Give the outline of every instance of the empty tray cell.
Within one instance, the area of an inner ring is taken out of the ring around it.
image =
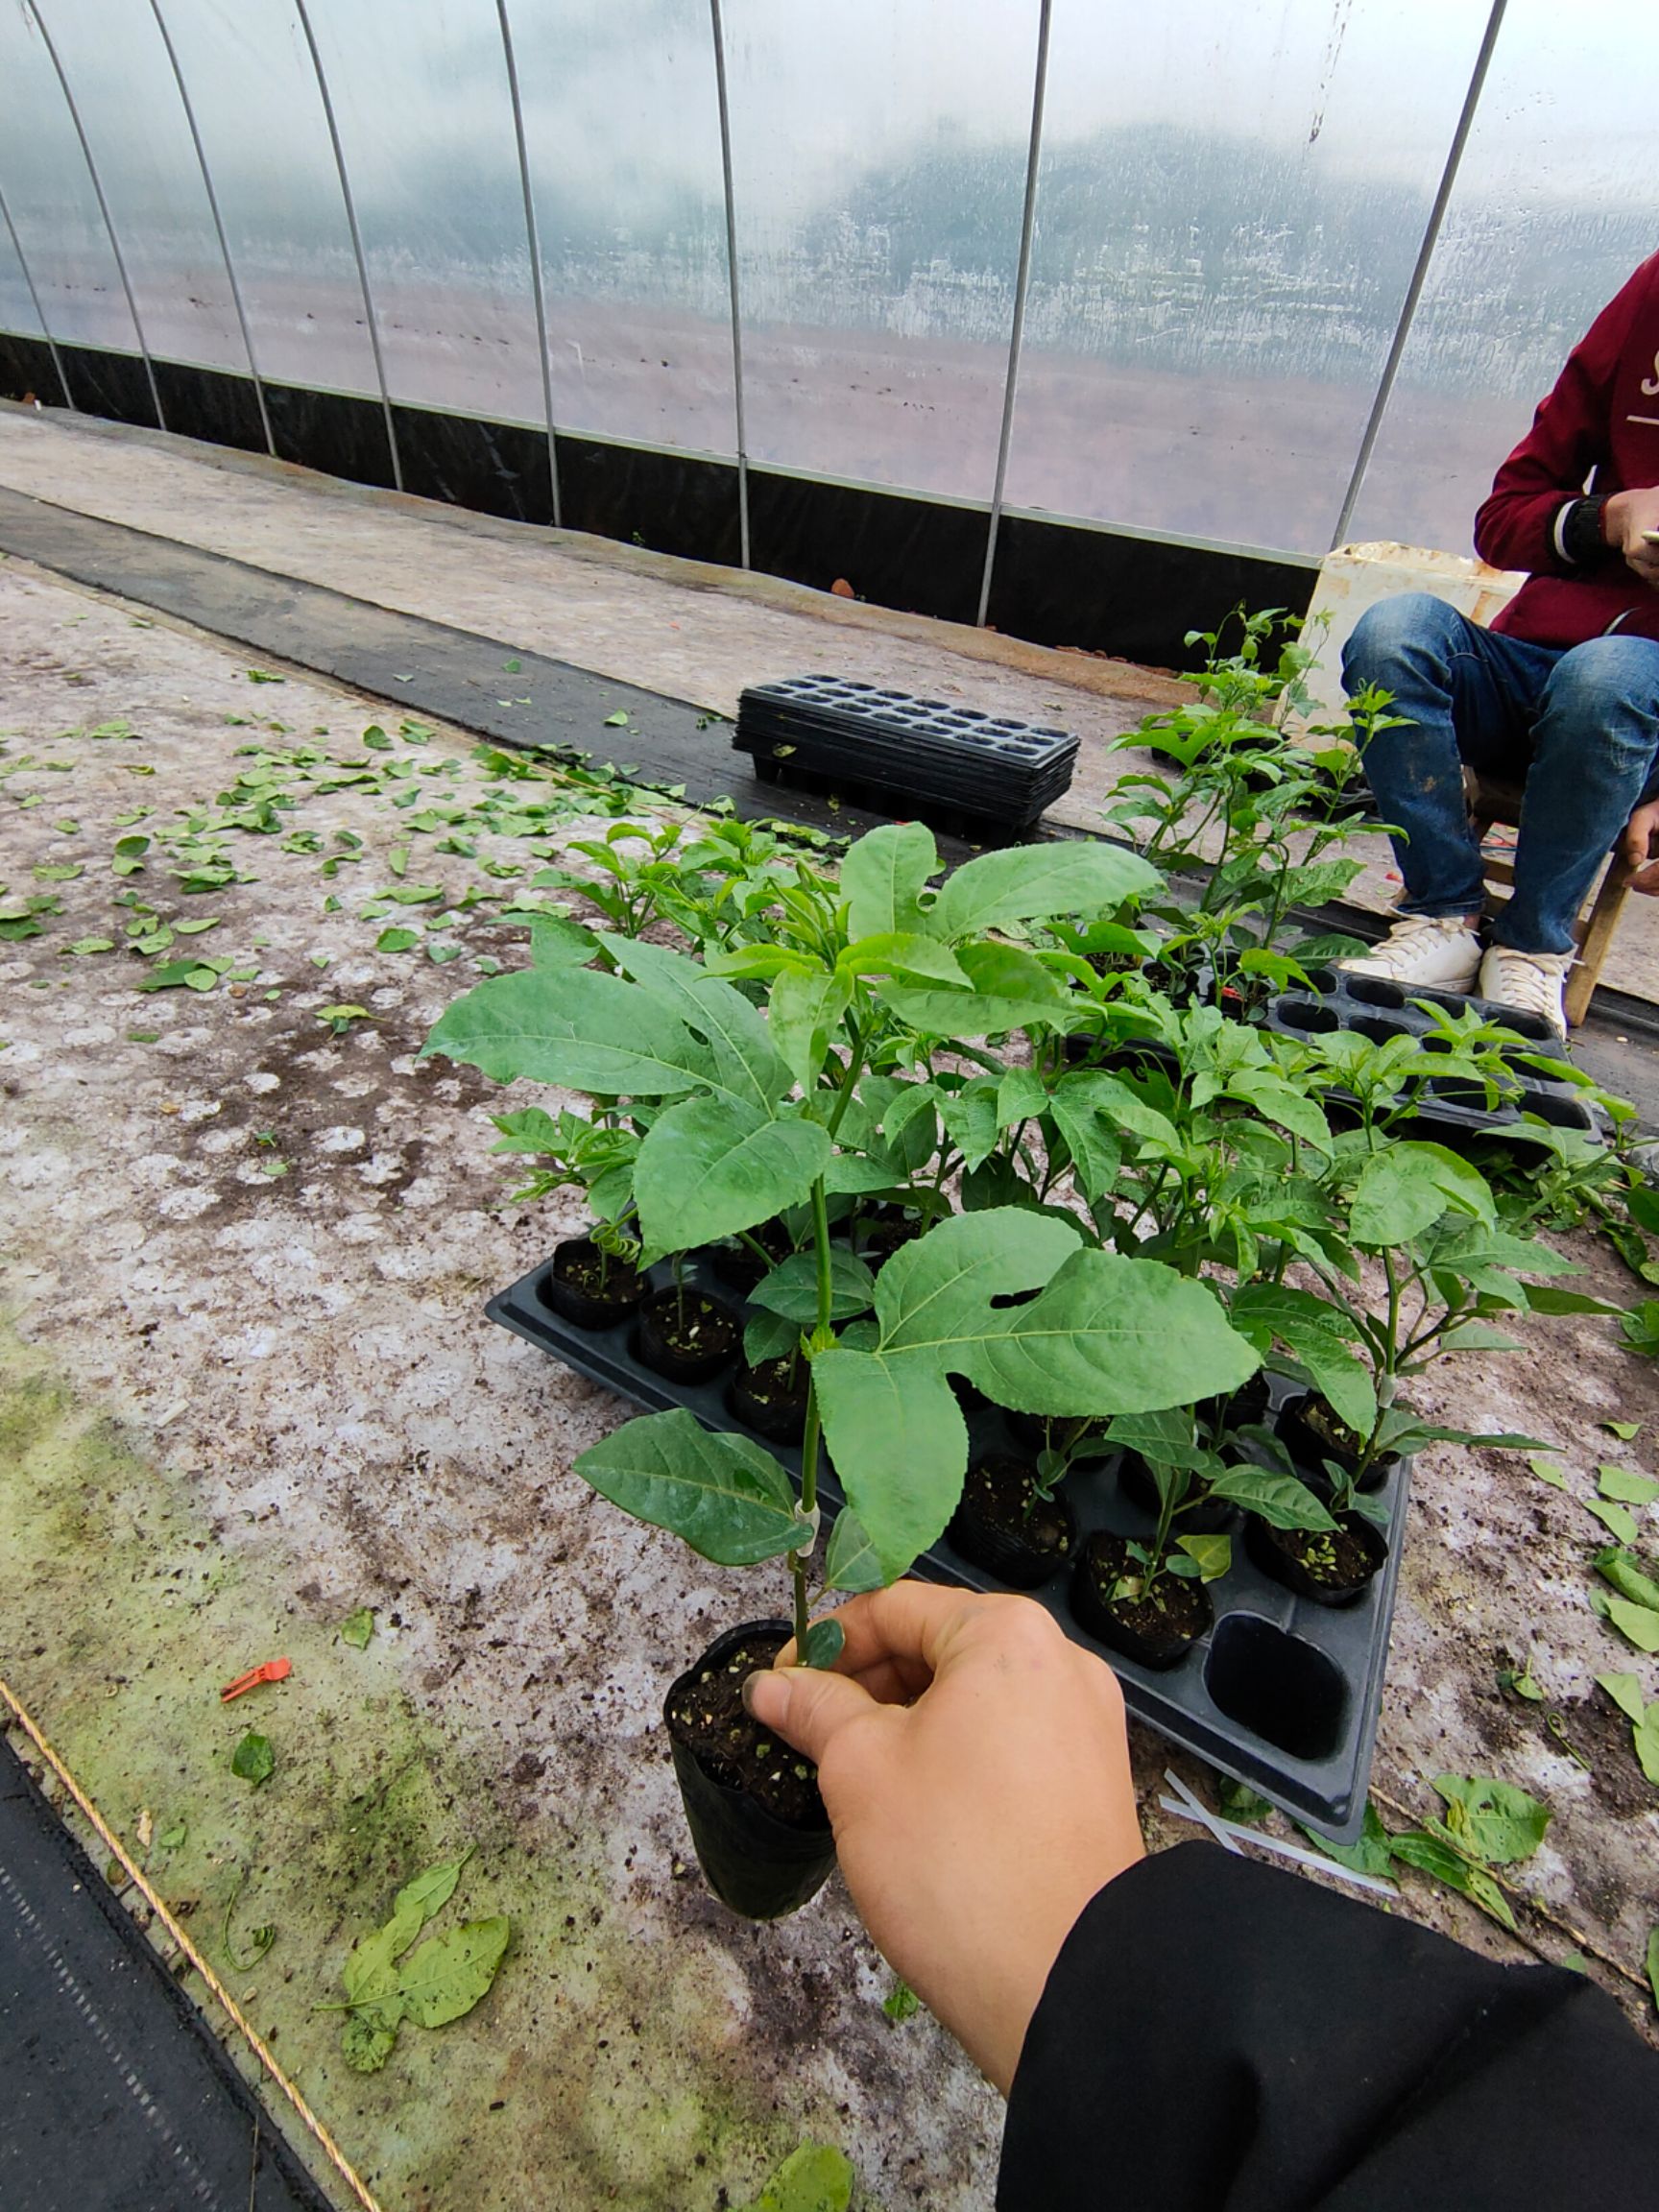
[[[1258,1615],[1238,1611],[1224,1617],[1214,1631],[1205,1671],[1205,1686],[1217,1708],[1229,1719],[1292,1757],[1315,1762],[1335,1752],[1341,1738],[1348,1693],[1339,1670],[1325,1653]]]
[[[1307,1033],[1324,1034],[1336,1031],[1341,1027],[1340,1018],[1334,1009],[1312,1002],[1282,1001],[1277,1010],[1278,1018],[1286,1028]]]
[[[1366,1016],[1354,1018],[1349,1026],[1356,1033],[1380,1046],[1386,1044],[1395,1037],[1411,1034],[1409,1025],[1403,1022],[1391,1021],[1382,1016]]]
[[[1343,988],[1348,996],[1360,1004],[1395,1011],[1403,1011],[1407,1004],[1406,995],[1399,987],[1382,978],[1345,973],[1342,978]]]
[[[1519,1101],[1521,1111],[1555,1127],[1595,1134],[1597,1124],[1590,1109],[1578,1099],[1528,1089]]]

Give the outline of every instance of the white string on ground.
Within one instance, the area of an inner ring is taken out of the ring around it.
[[[1286,1861],[1393,1901],[1399,1894],[1393,1884],[1350,1868],[1321,1853],[1265,1834],[1212,1813],[1172,1770],[1165,1769],[1165,1780],[1177,1793],[1177,1798],[1161,1797],[1159,1801],[1162,1810],[1204,1827],[1222,1847],[1237,1854],[1244,1843]]]

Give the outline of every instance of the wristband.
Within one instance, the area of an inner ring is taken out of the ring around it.
[[[1602,558],[1609,550],[1602,536],[1602,513],[1608,501],[1605,496],[1592,495],[1570,501],[1557,513],[1553,532],[1556,550],[1563,560],[1575,566]]]

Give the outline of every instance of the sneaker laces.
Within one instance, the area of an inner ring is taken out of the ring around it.
[[[1507,947],[1493,946],[1486,957],[1496,971],[1495,983],[1485,977],[1488,997],[1504,1007],[1540,1017],[1557,1025],[1562,1022],[1562,994],[1564,980],[1574,954],[1528,954]]]
[[[1449,940],[1475,936],[1467,921],[1460,917],[1406,916],[1395,923],[1387,936],[1362,956],[1369,972],[1410,980],[1427,938],[1438,937]]]

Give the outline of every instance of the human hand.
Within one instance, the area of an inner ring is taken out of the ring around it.
[[[1659,800],[1638,806],[1631,815],[1620,841],[1619,857],[1634,872],[1629,878],[1628,888],[1648,895],[1659,895],[1659,860],[1649,860],[1659,837]]]
[[[1644,532],[1659,532],[1659,487],[1638,487],[1610,495],[1601,513],[1601,526],[1604,541],[1622,553],[1628,566],[1650,588],[1659,589],[1659,545],[1647,542]]]
[[[1022,1597],[979,1595],[910,1581],[853,1599],[836,1614],[847,1642],[832,1672],[789,1667],[793,1645],[744,1685],[750,1714],[816,1762],[844,1875],[872,1939],[1005,2095],[1032,2015],[1066,1936],[1097,1889],[1142,1856],[1120,1690],[1109,1668],[1070,1641],[1043,1608]]]

